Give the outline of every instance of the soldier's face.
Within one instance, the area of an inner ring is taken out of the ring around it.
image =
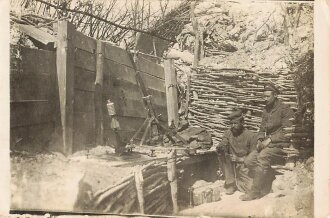
[[[243,120],[242,119],[238,119],[240,120],[231,121],[231,126],[234,131],[238,131],[242,129],[243,127]]]
[[[263,95],[263,99],[264,99],[266,105],[270,105],[273,104],[277,96],[273,91],[264,91]]]

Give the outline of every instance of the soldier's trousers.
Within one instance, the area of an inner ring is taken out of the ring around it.
[[[272,164],[282,161],[284,153],[281,148],[275,147],[268,147],[266,148],[265,148],[259,152],[255,151],[252,151],[246,158],[244,162],[247,167],[252,170],[257,167],[266,170],[270,168]]]
[[[248,192],[251,188],[253,180],[253,179],[249,174],[249,169],[242,163],[233,163],[229,155],[226,155],[222,153],[223,154],[218,154],[220,166],[224,174],[225,178],[225,186],[229,187],[227,186],[233,185],[237,186],[238,190],[242,192]]]
[[[226,186],[231,185],[236,185],[239,190],[243,192],[248,192],[253,186],[253,179],[255,176],[255,172],[265,172],[264,179],[261,184],[255,184],[264,194],[268,193],[271,188],[272,182],[275,179],[274,172],[271,168],[271,165],[283,159],[283,153],[282,149],[274,147],[275,148],[266,148],[259,152],[253,151],[247,155],[245,159],[244,164],[234,164],[231,160],[230,156],[223,154],[219,154],[219,158],[220,166],[223,171],[225,178],[225,182]],[[236,181],[235,178],[235,172],[236,174]],[[235,171],[233,170],[235,166]]]
[[[266,195],[270,191],[272,184],[273,180],[275,179],[274,172],[271,167],[272,164],[282,161],[284,153],[281,148],[273,147],[268,147],[258,152],[254,151],[249,154],[245,160],[245,165],[249,168],[249,172],[253,178],[255,178],[251,187],[251,192],[260,192]]]
[[[222,153],[221,152],[218,156],[220,167],[224,174],[225,178],[225,184],[226,186],[233,185],[235,184],[235,180],[234,165],[231,160],[230,156],[226,154]]]

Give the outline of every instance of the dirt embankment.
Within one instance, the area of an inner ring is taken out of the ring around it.
[[[196,5],[195,11],[195,15],[198,21],[198,28],[203,37],[204,58],[202,55],[198,66],[205,66],[217,68],[240,68],[253,70],[257,73],[267,72],[274,73],[282,69],[288,69],[291,62],[309,50],[313,49],[313,10],[311,4],[283,3],[278,2],[260,3],[245,3],[215,1],[202,1]],[[189,65],[192,63],[195,38],[192,26],[192,24],[187,24],[179,36],[177,37],[178,43],[173,46],[171,50],[182,50],[181,59],[176,63],[180,64],[185,63]],[[181,68],[185,72],[190,69]]]
[[[39,154],[36,155],[23,152],[11,154],[11,209],[18,209],[56,211],[73,211],[81,207],[77,205],[78,201],[78,195],[81,191],[78,183],[82,181],[89,186],[87,192],[91,194],[98,190],[115,184],[122,179],[130,175],[134,169],[133,167],[116,167],[115,165],[127,163],[129,160],[133,160],[141,157],[138,155],[134,155],[127,157],[119,157],[115,155],[113,149],[105,146],[103,147],[100,146],[88,151],[83,151],[68,157],[66,157],[59,153]]]

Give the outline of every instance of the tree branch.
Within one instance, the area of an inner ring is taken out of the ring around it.
[[[174,40],[170,39],[160,36],[156,34],[150,33],[150,32],[135,28],[123,26],[107,20],[100,17],[94,15],[90,13],[82,11],[80,11],[73,9],[66,8],[65,10],[68,12],[71,12],[86,15],[92,17],[90,18],[94,18],[110,24],[117,27],[122,29],[134,31],[139,32],[152,36],[168,41],[173,42],[177,42]],[[33,0],[39,2],[40,2],[54,8],[58,8],[57,6],[42,0]]]

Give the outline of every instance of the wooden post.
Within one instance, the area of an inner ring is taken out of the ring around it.
[[[141,215],[142,214],[144,214],[144,204],[143,187],[143,178],[142,171],[141,169],[137,169],[135,172],[135,181],[137,194],[139,205]]]
[[[178,209],[177,194],[177,186],[176,167],[176,151],[174,148],[169,155],[168,158],[167,163],[168,175],[168,179],[170,183],[171,192],[171,196],[173,205],[173,213],[176,214],[178,213]]]
[[[169,127],[173,123],[177,128],[179,124],[178,106],[177,85],[177,81],[176,74],[174,66],[174,62],[173,59],[167,59],[164,61],[165,81],[166,93],[167,103],[168,123]]]
[[[188,72],[187,77],[187,87],[186,94],[185,117],[189,116],[188,115],[188,111],[190,99],[190,90],[191,78],[191,74],[194,73],[198,64],[200,53],[199,55],[200,49],[200,43],[198,27],[198,23],[194,13],[195,8],[196,4],[196,1],[192,1],[191,3],[190,12],[192,22],[193,30],[195,36],[194,51],[194,59],[192,65],[192,73]]]
[[[57,59],[57,72],[59,91],[60,109],[61,115],[61,119],[63,138],[63,150],[66,155],[72,154],[73,148],[73,114],[74,92],[74,65],[75,53],[73,43],[73,35],[75,30],[73,25],[66,21],[59,21],[57,28],[57,49],[56,53]]]
[[[103,42],[98,40],[97,43],[97,52],[96,65],[95,94],[95,109],[96,139],[96,143],[99,145],[103,145],[103,112],[102,108],[103,94],[103,84],[104,64],[104,57],[105,47]]]

